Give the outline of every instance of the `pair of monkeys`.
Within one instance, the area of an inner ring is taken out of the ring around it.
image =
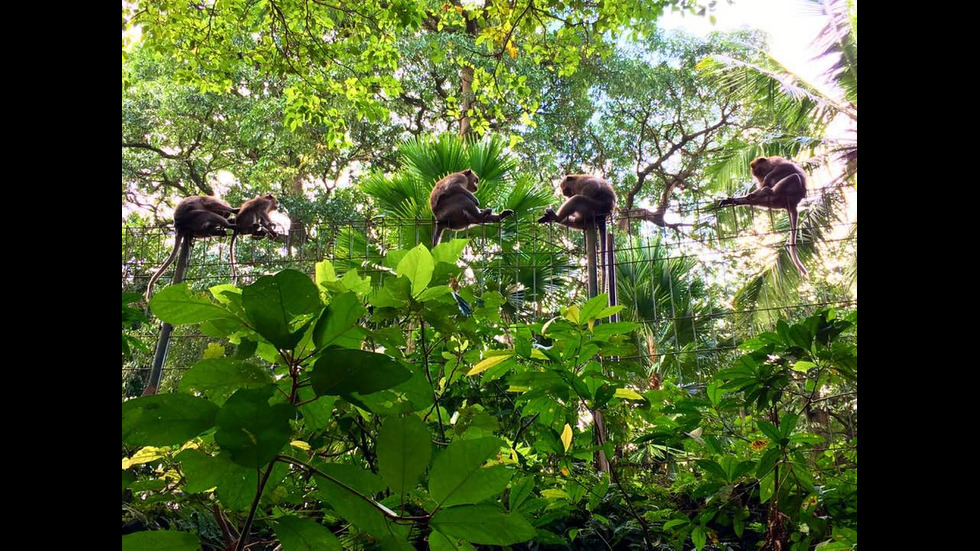
[[[201,238],[213,236],[225,236],[228,229],[233,230],[230,248],[232,280],[236,281],[234,244],[238,235],[250,235],[256,239],[268,235],[272,237],[278,236],[268,213],[278,208],[278,201],[271,193],[254,197],[235,209],[222,200],[208,196],[197,196],[185,198],[179,203],[174,212],[174,222],[176,237],[173,250],[164,263],[150,279],[144,298],[149,301],[153,284],[177,256],[183,239],[191,243],[194,238]]]
[[[806,175],[798,164],[779,156],[758,157],[750,163],[751,171],[757,182],[757,189],[746,196],[730,198],[720,201],[717,207],[743,205],[787,210],[790,218],[789,246],[791,258],[802,276],[806,278],[809,274],[798,258],[796,250],[796,237],[798,218],[797,204],[806,196]],[[584,174],[566,175],[560,185],[561,193],[568,198],[556,212],[549,207],[538,223],[558,222],[574,229],[598,228],[602,247],[607,243],[605,218],[616,207],[616,195],[611,185],[601,178]],[[514,214],[512,210],[506,210],[495,216],[490,209],[481,209],[473,192],[477,191],[478,178],[471,169],[449,175],[437,182],[430,195],[430,206],[436,219],[436,229],[433,239],[433,246],[437,245],[446,228],[460,230],[475,224],[494,223]]]
[[[445,229],[461,230],[477,224],[495,223],[514,214],[510,208],[494,215],[491,209],[481,209],[478,201],[473,192],[477,191],[478,176],[471,170],[466,170],[450,174],[436,183],[430,194],[430,207],[436,220],[436,228],[433,238],[433,246],[438,245]],[[559,222],[575,229],[584,229],[595,223],[604,231],[605,218],[615,207],[616,197],[612,187],[602,179],[591,175],[578,174],[566,176],[560,185],[563,195],[570,198],[556,212],[551,208],[547,209],[539,223]]]

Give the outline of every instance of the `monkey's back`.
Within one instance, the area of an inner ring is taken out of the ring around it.
[[[435,215],[440,198],[453,194],[454,188],[458,187],[465,189],[467,181],[466,177],[461,173],[452,173],[437,182],[430,193],[429,202],[431,210]]]

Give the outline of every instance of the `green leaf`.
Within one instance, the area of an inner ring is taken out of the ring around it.
[[[445,285],[437,286],[425,289],[418,297],[417,301],[424,302],[434,300],[451,293],[451,289]]]
[[[692,532],[691,537],[694,544],[697,550],[699,551],[704,548],[706,542],[707,536],[704,526],[696,526]]]
[[[447,536],[460,538],[473,543],[488,545],[511,545],[529,540],[535,536],[535,530],[523,517],[516,513],[507,514],[496,506],[486,505],[466,505],[447,509],[443,509],[434,515],[430,523],[434,529]]]
[[[458,491],[462,491],[464,497],[472,497],[472,492],[481,493],[479,488],[474,488],[468,482],[474,479],[480,471],[484,462],[500,450],[502,443],[498,438],[479,438],[467,440],[457,440],[453,442],[435,458],[429,477],[429,489],[432,499],[441,504]],[[493,494],[484,494],[485,498]]]
[[[185,393],[200,392],[219,405],[223,404],[227,398],[240,388],[260,388],[273,383],[273,379],[269,371],[252,364],[229,358],[219,358],[200,361],[186,372],[181,379],[179,386],[180,391]]]
[[[330,348],[324,351],[315,362],[311,378],[312,386],[318,395],[343,395],[355,392],[362,394],[369,394],[390,388],[410,379],[412,374],[393,358],[387,355],[358,350]]]
[[[766,421],[759,421],[758,424],[760,430],[775,443],[779,443],[782,438],[781,434],[773,424]]]
[[[419,478],[425,470],[431,458],[431,435],[424,423],[415,415],[403,418],[391,416],[386,420],[379,433],[376,445],[379,471],[386,483],[396,493],[403,496],[410,490],[415,488]]]
[[[232,461],[243,466],[257,468],[262,467],[269,463],[291,439],[291,431],[289,420],[293,418],[296,410],[291,404],[280,403],[270,406],[268,402],[274,391],[273,385],[259,389],[241,389],[230,397],[218,413],[216,420],[218,429],[215,435],[215,441],[221,448],[230,452]]]
[[[434,262],[441,262],[455,265],[461,257],[463,251],[470,241],[470,239],[461,238],[455,239],[441,243],[432,249],[431,254]]]
[[[313,339],[317,348],[323,348],[332,343],[340,336],[355,326],[358,320],[367,313],[357,296],[352,292],[348,292],[334,298],[321,314],[313,330]]]
[[[154,315],[163,321],[175,325],[199,323],[220,318],[234,318],[233,314],[222,307],[215,305],[205,298],[191,294],[186,283],[182,283],[166,287],[152,297],[149,304]]]
[[[122,490],[124,490],[132,484],[136,480],[136,476],[133,472],[126,470],[122,471]]]
[[[612,322],[610,323],[604,323],[595,326],[592,332],[597,338],[602,338],[604,339],[614,335],[626,334],[631,333],[640,327],[640,323],[630,322]]]
[[[696,462],[699,467],[723,481],[730,482],[728,475],[722,467],[717,462],[710,460],[700,460]]]
[[[508,505],[510,510],[514,511],[518,510],[523,503],[529,498],[534,487],[534,478],[528,475],[512,485],[509,496],[509,501]]]
[[[596,319],[599,313],[604,309],[608,307],[608,294],[603,293],[596,296],[587,301],[581,308],[578,319],[578,323],[583,324]]]
[[[771,471],[773,469],[780,457],[780,450],[777,448],[770,448],[765,452],[760,460],[756,469],[756,477],[760,478]]]
[[[816,364],[806,361],[802,360],[795,362],[792,368],[795,371],[805,373],[809,371],[812,368],[816,367]]]
[[[291,333],[291,322],[298,316],[316,311],[321,305],[316,285],[304,274],[295,270],[285,270],[273,276],[262,276],[254,283],[244,288],[242,292],[242,303],[247,316],[254,326],[257,332],[278,348],[293,349],[302,337],[302,331]]]
[[[219,407],[205,399],[178,393],[167,393],[133,399],[122,404],[122,441],[127,444],[137,446],[158,446],[182,444],[214,426]]]
[[[773,495],[774,491],[774,472],[771,472],[760,480],[760,502],[763,503],[767,502]]]
[[[799,416],[795,414],[787,413],[780,419],[779,432],[782,439],[788,439],[790,435],[797,425]]]
[[[332,411],[337,399],[335,396],[321,396],[314,400],[300,406],[299,409],[304,421],[304,425],[307,429],[316,430],[321,430],[327,427],[331,422],[333,418]],[[306,401],[310,400],[316,396],[312,388],[306,387],[300,387],[299,392],[301,401]]]
[[[319,497],[329,503],[338,514],[359,529],[377,538],[385,538],[394,533],[407,533],[408,527],[389,524],[381,511],[371,504],[336,483],[318,476],[316,479]],[[321,463],[316,465],[321,471],[349,486],[364,496],[372,496],[384,490],[385,485],[381,478],[371,472],[350,464],[328,463]]]
[[[428,285],[431,280],[434,267],[433,257],[427,248],[424,245],[420,244],[409,252],[397,263],[396,272],[399,276],[405,276],[411,281],[412,289],[412,296],[418,296]]]
[[[323,260],[315,264],[315,282],[317,286],[322,286],[326,283],[338,281],[334,268],[329,260]]]
[[[437,531],[431,531],[428,538],[429,547],[429,551],[475,551],[475,548],[467,542],[455,538],[451,538]]]
[[[282,551],[317,551],[321,550],[332,551],[342,551],[343,547],[331,531],[314,520],[292,516],[284,516],[277,520],[275,526],[275,532],[282,546]]]
[[[182,489],[189,493],[201,493],[216,488],[215,492],[224,507],[237,511],[244,511],[248,509],[254,496],[258,481],[258,474],[256,470],[235,464],[227,460],[226,456],[213,457],[194,449],[188,449],[179,453],[175,458],[179,462],[185,483]]]
[[[153,531],[144,531],[122,536],[122,551],[199,551],[201,547],[198,537],[194,533],[172,530],[157,530]]]

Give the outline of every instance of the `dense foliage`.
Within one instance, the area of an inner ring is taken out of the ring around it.
[[[517,544],[531,540],[550,545],[681,548],[687,540],[701,550],[717,543],[751,549],[758,542],[789,541],[798,550],[826,541],[824,548],[846,548],[856,534],[856,412],[849,406],[856,382],[856,314],[843,318],[825,310],[795,324],[785,323],[742,344],[737,359],[703,387],[651,386],[640,364],[614,358],[631,356],[637,323],[602,321],[623,307],[608,307],[605,295],[565,308],[560,316],[534,324],[507,324],[500,317],[501,295],[470,286],[451,289],[466,240],[456,239],[429,251],[425,246],[390,252],[384,260],[391,272],[377,285],[350,270],[339,278],[328,261],[316,265],[316,281],[289,269],[242,288],[217,284],[205,297],[180,284],[163,289],[150,301],[154,315],[173,324],[200,324],[202,332],[229,344],[208,346],[203,359],[183,375],[178,392],[129,400],[123,404],[124,506],[132,525],[164,529],[124,536],[124,548],[197,549],[199,539],[180,535],[191,530],[214,549],[230,546],[238,532],[291,549],[373,545],[409,549],[425,540],[434,549]],[[602,412],[610,429],[609,440],[597,446],[590,417]],[[610,471],[592,468],[599,453],[612,460]]]
[[[827,21],[818,38],[820,54],[835,59],[824,82],[806,81],[766,51],[766,35],[751,30],[695,36],[658,29],[657,20],[666,10],[709,16],[715,1],[565,0],[202,0],[141,0],[123,3],[122,151],[122,544],[131,550],[486,549],[828,550],[857,548],[857,401],[856,218],[848,209],[856,197],[857,44],[855,0],[811,0]],[[147,279],[172,248],[171,207],[190,194],[218,195],[234,205],[268,191],[277,195],[287,230],[280,238],[237,241],[241,288],[229,284],[227,239],[196,239],[184,284],[158,285],[149,304],[140,303]],[[559,199],[553,183],[575,171],[602,175],[620,197],[614,234],[618,303],[587,295],[584,234],[534,221]],[[811,196],[801,205],[799,254],[812,276],[803,281],[788,260],[785,212],[713,208],[716,199],[748,190],[748,161],[759,155],[783,155],[799,161],[811,176]],[[428,194],[446,173],[470,168],[478,174],[480,206],[516,213],[500,223],[447,233],[433,249]],[[142,397],[161,322],[174,325],[159,394]],[[855,139],[827,130],[842,119],[849,123]]]

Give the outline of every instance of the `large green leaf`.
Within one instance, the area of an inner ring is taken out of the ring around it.
[[[428,535],[429,551],[475,551],[474,547],[466,541],[462,541],[457,538],[451,538],[437,531],[433,531]]]
[[[484,482],[498,484],[503,476],[489,468],[490,474],[481,474],[484,462],[500,450],[502,443],[498,438],[477,438],[479,439],[457,440],[453,442],[435,458],[429,479],[430,496],[440,505],[452,497],[452,501],[457,503],[474,502],[470,500],[485,492],[476,485]],[[505,487],[509,479],[509,474],[503,483]],[[485,494],[481,499],[493,494]]]
[[[219,405],[223,404],[227,398],[240,388],[260,388],[272,383],[273,379],[268,370],[246,362],[230,358],[217,358],[200,361],[196,364],[182,376],[179,389],[184,393],[200,392]]]
[[[330,504],[337,513],[356,527],[379,539],[394,536],[398,539],[404,539],[410,527],[396,525],[387,521],[385,516],[378,508],[339,485],[321,477],[317,477],[318,495]],[[340,481],[365,497],[372,497],[384,490],[385,485],[381,478],[367,470],[349,464],[321,463],[316,466],[326,474]]]
[[[218,413],[216,419],[217,431],[215,435],[215,441],[221,448],[230,452],[232,461],[243,466],[257,468],[268,464],[290,440],[291,432],[289,421],[295,414],[295,409],[291,404],[281,403],[270,406],[268,402],[274,391],[273,385],[258,389],[241,389],[230,397]]]
[[[188,449],[179,453],[175,459],[180,463],[180,470],[185,478],[184,491],[191,493],[201,493],[216,487],[215,493],[224,507],[236,511],[246,511],[253,500],[258,482],[258,474],[256,469],[244,467],[233,463],[223,456],[213,457],[198,450]]]
[[[459,538],[478,544],[493,545],[510,545],[526,541],[534,537],[536,531],[523,517],[516,513],[506,513],[498,507],[489,505],[464,505],[441,510],[433,516],[430,525],[436,530],[448,536]]]
[[[149,305],[154,315],[163,321],[175,325],[199,323],[215,319],[224,318],[234,319],[233,315],[223,307],[215,305],[206,298],[191,294],[186,283],[183,283],[166,287],[151,298]]]
[[[316,285],[303,273],[293,270],[285,270],[273,276],[263,276],[254,283],[244,288],[242,292],[242,303],[247,316],[254,326],[257,332],[277,347],[285,349],[293,349],[302,337],[301,331],[291,332],[291,323],[297,316],[313,312],[321,307]]]
[[[201,545],[198,536],[192,533],[173,530],[157,530],[133,533],[122,537],[122,551],[200,551]]]
[[[431,280],[435,264],[432,256],[428,249],[423,245],[419,244],[401,259],[396,268],[396,271],[399,276],[405,276],[411,281],[412,287],[412,296],[418,296],[428,285]]]
[[[292,516],[284,516],[277,520],[275,526],[275,532],[282,546],[282,551],[342,551],[343,547],[331,531],[314,520]]]
[[[368,394],[393,387],[411,378],[411,373],[390,356],[366,351],[347,349],[326,349],[315,362],[311,378],[312,386],[318,395],[342,395],[352,393]]]
[[[415,487],[419,478],[425,470],[431,457],[431,435],[424,423],[416,416],[403,417],[392,416],[387,419],[379,432],[377,444],[378,467],[381,475],[390,488],[399,495],[404,495]]]
[[[324,348],[330,344],[347,331],[354,327],[359,318],[367,312],[355,294],[350,291],[334,298],[331,302],[323,311],[314,328],[313,339],[317,348]]]
[[[214,426],[219,407],[205,399],[178,393],[154,395],[127,401],[122,404],[122,442],[137,446],[157,446],[181,444]]]

